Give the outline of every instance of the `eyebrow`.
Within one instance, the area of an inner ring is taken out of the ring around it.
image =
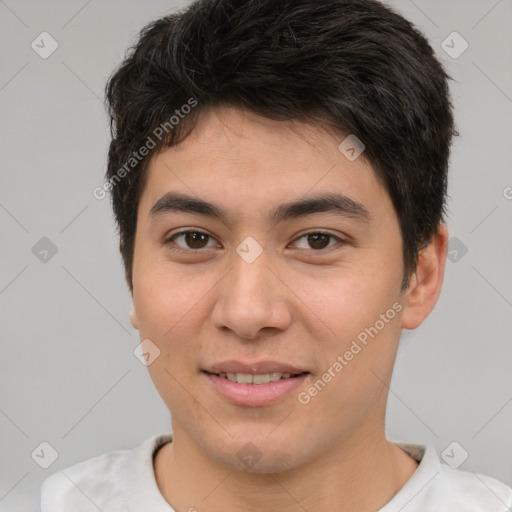
[[[336,193],[328,193],[319,195],[310,196],[280,205],[269,213],[269,220],[276,223],[286,220],[300,218],[319,213],[332,213],[336,215],[366,222],[370,220],[370,215],[367,209],[360,203],[342,194]],[[180,193],[168,192],[155,203],[150,211],[150,217],[155,218],[168,213],[179,212],[199,215],[219,220],[227,224],[230,216],[219,206],[201,199]]]

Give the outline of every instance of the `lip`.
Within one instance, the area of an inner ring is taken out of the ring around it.
[[[233,404],[239,406],[258,407],[270,405],[282,399],[300,386],[310,374],[306,373],[293,377],[263,384],[241,384],[237,382],[233,382],[225,378],[204,371],[202,372],[219,395]],[[270,373],[270,371],[260,371],[258,373]],[[250,373],[241,371],[229,373]],[[295,373],[293,372],[282,372],[285,373]],[[257,374],[257,372],[251,374]]]
[[[253,375],[271,373],[281,373],[300,374],[308,371],[304,368],[301,368],[297,366],[293,366],[287,363],[275,361],[267,360],[245,363],[241,361],[231,360],[226,360],[212,365],[203,369],[205,372],[218,374],[223,373],[244,373]]]

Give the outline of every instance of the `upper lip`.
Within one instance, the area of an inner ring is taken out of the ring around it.
[[[213,373],[217,374],[224,373],[241,373],[254,375],[272,373],[282,373],[299,374],[307,372],[307,370],[285,363],[271,360],[244,363],[244,362],[232,360],[215,363],[203,369],[209,373]]]

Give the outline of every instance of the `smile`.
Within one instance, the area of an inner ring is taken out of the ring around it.
[[[221,373],[217,374],[204,371],[202,372],[207,378],[209,383],[217,395],[235,405],[241,406],[258,407],[269,405],[289,397],[305,380],[309,374],[308,372],[297,374],[275,372],[263,374],[229,373]]]
[[[219,377],[224,378],[232,382],[236,382],[240,384],[253,384],[257,385],[266,384],[270,382],[274,382],[278,381],[282,379],[287,379],[297,377],[297,375],[301,375],[306,372],[300,374],[282,373],[276,372],[261,374],[233,373],[226,373],[222,372],[224,373],[214,374]]]

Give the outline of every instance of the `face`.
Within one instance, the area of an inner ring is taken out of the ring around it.
[[[337,446],[358,444],[373,435],[383,435],[385,402],[401,330],[404,296],[399,293],[403,275],[402,246],[398,220],[389,196],[363,157],[351,161],[337,148],[343,139],[308,125],[273,121],[233,108],[219,108],[204,114],[196,130],[182,143],[153,157],[148,170],[148,179],[139,204],[133,267],[133,326],[139,329],[141,340],[149,339],[161,352],[148,367],[155,385],[171,413],[175,441],[197,447],[213,460],[233,468],[265,472],[294,468],[336,451]],[[187,196],[196,202],[178,201],[168,193]],[[249,468],[247,454],[259,461]],[[332,201],[314,201],[328,195]],[[243,383],[252,378],[261,384]],[[208,208],[198,202],[212,203]]]

